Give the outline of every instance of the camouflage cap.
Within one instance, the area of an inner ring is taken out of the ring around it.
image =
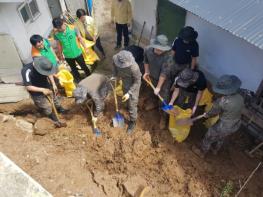
[[[198,79],[199,75],[198,72],[196,72],[189,68],[185,68],[184,70],[179,73],[178,78],[176,82],[178,86],[185,88],[187,88],[191,85],[195,83]]]
[[[233,75],[222,75],[217,81],[215,85],[213,85],[213,91],[220,94],[226,95],[230,95],[238,92],[239,88],[240,88],[242,83],[240,79],[237,76]]]
[[[121,51],[113,56],[113,60],[115,65],[120,68],[124,68],[129,67],[132,65],[137,64],[135,61],[135,60],[131,52],[125,50],[121,50]]]
[[[163,35],[158,35],[155,39],[151,40],[151,44],[150,47],[158,49],[163,51],[167,51],[171,50],[171,46],[169,45],[167,36]]]

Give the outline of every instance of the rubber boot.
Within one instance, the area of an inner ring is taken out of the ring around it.
[[[134,130],[136,126],[136,122],[134,121],[129,121],[127,131],[127,133],[132,133]]]

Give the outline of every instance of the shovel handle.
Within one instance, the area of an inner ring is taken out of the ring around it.
[[[151,81],[149,80],[145,80],[150,86],[154,91],[155,88]],[[164,100],[160,95],[159,93],[158,95],[157,95],[162,102],[164,102]]]
[[[61,122],[59,120],[58,113],[53,101],[53,97],[52,99],[51,97],[47,95],[48,96],[46,96],[52,107],[52,111],[53,110],[55,115],[59,122]]]
[[[93,119],[94,118],[93,111],[93,103],[91,104],[91,108],[88,103],[87,101],[86,104],[86,105],[89,111],[92,118]],[[97,127],[96,122],[92,121],[93,127],[95,130]]]
[[[119,110],[118,107],[118,103],[116,91],[117,84],[117,80],[114,80],[114,86],[110,83],[111,86],[113,91],[115,103],[116,112],[120,111]]]

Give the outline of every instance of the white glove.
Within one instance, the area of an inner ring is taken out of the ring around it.
[[[92,122],[95,123],[97,122],[97,117],[92,117]]]
[[[122,98],[122,102],[126,102],[130,97],[129,93],[126,93]]]
[[[154,90],[154,94],[157,95],[159,94],[160,90],[160,88],[155,88]]]
[[[111,77],[110,80],[112,81],[116,81],[117,78],[115,77]]]
[[[194,115],[196,111],[197,107],[196,104],[192,109],[192,115]]]

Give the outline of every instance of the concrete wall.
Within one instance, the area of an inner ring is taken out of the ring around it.
[[[198,39],[200,50],[200,54],[199,61],[201,68],[208,72],[213,77],[218,77],[223,74],[234,74],[240,77],[243,83],[242,87],[249,89],[253,91],[256,91],[260,83],[263,78],[263,51],[242,39],[241,39],[218,27],[203,20],[197,16],[192,14],[188,12],[186,19],[186,25],[192,26],[197,30],[199,34]]]
[[[141,34],[140,33],[142,29],[143,22],[146,21],[146,25],[144,29],[143,37],[147,39],[148,39],[150,35],[151,27],[154,26],[153,34],[152,37],[154,37],[156,32],[156,21],[157,5],[157,1],[159,0],[132,0],[133,12],[133,33],[137,34]]]
[[[27,63],[31,61],[31,46],[29,40],[30,36],[34,34],[39,34],[45,37],[48,35],[51,30],[52,26],[52,20],[51,16],[46,0],[37,0],[38,5],[40,13],[40,16],[36,20],[31,23],[25,24],[24,23],[17,10],[20,4],[18,3],[0,3],[0,26],[5,23],[5,28],[0,28],[0,33],[4,32],[5,33],[9,33],[13,39],[18,50],[18,52],[23,63]]]

